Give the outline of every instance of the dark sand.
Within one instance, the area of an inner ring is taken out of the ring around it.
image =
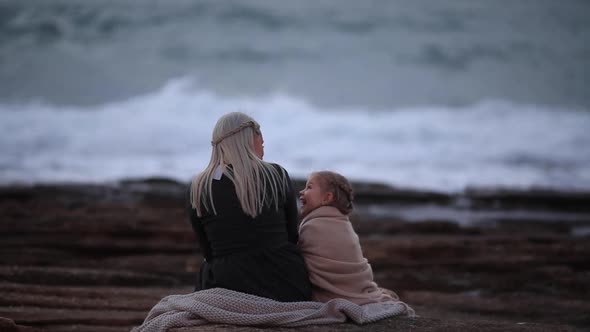
[[[344,324],[278,330],[293,331],[590,331],[590,193],[559,193],[547,191],[470,190],[457,195],[401,190],[370,184],[357,184],[357,212],[352,218],[361,238],[365,254],[373,266],[377,283],[394,290],[421,315],[415,320],[398,317],[363,326]],[[58,185],[0,188],[0,331],[126,331],[140,324],[152,306],[166,295],[190,293],[201,258],[184,210],[184,185],[164,180],[146,180],[100,185]],[[210,325],[197,329],[180,329],[180,331],[246,331],[277,330],[223,325]]]

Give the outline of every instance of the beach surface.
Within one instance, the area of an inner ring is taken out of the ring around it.
[[[360,236],[365,256],[370,260],[378,285],[396,291],[402,299],[416,310],[418,318],[395,317],[367,325],[343,324],[271,330],[301,331],[582,331],[590,329],[590,194],[581,192],[524,191],[472,189],[456,194],[403,190],[376,184],[356,183],[355,188],[357,206],[351,219]],[[144,179],[101,184],[68,184],[0,187],[0,331],[127,331],[141,323],[151,308],[165,295],[191,293],[202,258],[184,210],[185,185],[168,179]],[[268,329],[212,324],[195,329],[185,328],[177,331],[259,331]]]

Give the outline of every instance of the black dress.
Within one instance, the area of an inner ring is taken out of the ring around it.
[[[217,215],[212,213],[199,217],[190,204],[190,194],[187,205],[192,227],[196,234],[205,260],[201,266],[196,290],[220,287],[286,302],[311,300],[311,287],[304,260],[297,247],[298,233],[298,217],[295,193],[290,179],[288,179],[289,187],[285,197],[280,198],[278,212],[273,205],[263,207],[263,211],[254,219],[244,213],[238,200],[233,182],[224,175],[218,180],[212,180],[212,195]]]

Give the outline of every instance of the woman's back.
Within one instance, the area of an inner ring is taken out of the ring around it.
[[[289,191],[277,210],[272,206],[266,206],[256,219],[246,215],[242,210],[237,199],[234,186],[230,179],[224,176],[212,183],[213,200],[216,206],[217,215],[211,214],[198,217],[192,206],[189,211],[192,226],[198,238],[205,259],[200,272],[200,280],[196,286],[197,290],[219,287],[234,290],[287,302],[294,301],[306,301],[311,299],[311,287],[304,261],[297,246],[297,213],[294,195]]]
[[[227,176],[222,176],[219,180],[212,181],[212,197],[218,214],[208,213],[199,218],[193,209],[191,221],[194,228],[197,221],[207,234],[207,238],[210,246],[209,258],[225,256],[237,253],[241,253],[258,248],[275,247],[290,243],[296,244],[298,237],[298,219],[296,202],[292,188],[288,188],[290,192],[284,193],[279,197],[273,199],[278,199],[278,209],[275,209],[274,202],[265,205],[260,214],[253,218],[245,213],[242,209],[232,181]],[[280,169],[278,165],[273,166]]]
[[[213,131],[211,159],[206,169],[193,179],[189,192],[188,203],[191,223],[196,234],[205,260],[202,265],[196,289],[220,287],[283,301],[304,301],[311,299],[311,287],[304,261],[296,245],[298,236],[298,214],[295,194],[287,172],[280,166],[263,161],[264,150],[262,134],[258,123],[246,114],[235,112],[220,117]]]

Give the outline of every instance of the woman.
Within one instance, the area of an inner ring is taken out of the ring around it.
[[[286,302],[311,300],[311,287],[304,261],[297,247],[298,235],[298,217],[296,195],[287,172],[279,165],[268,163],[262,160],[264,152],[263,139],[258,123],[246,114],[235,112],[224,115],[218,120],[212,135],[212,155],[208,167],[193,179],[190,190],[189,205],[190,220],[199,242],[205,260],[201,266],[200,277],[196,290],[220,287]]]

